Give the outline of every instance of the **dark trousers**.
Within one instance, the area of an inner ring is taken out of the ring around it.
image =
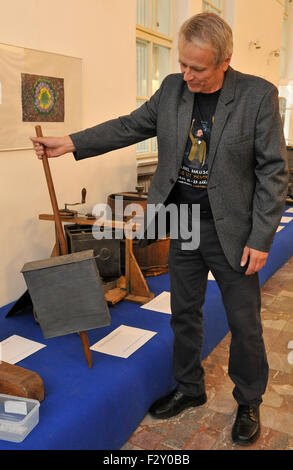
[[[202,308],[205,298],[208,272],[211,271],[217,282],[221,292],[231,334],[229,365],[229,376],[235,385],[233,395],[238,404],[251,405],[261,404],[262,396],[265,391],[268,377],[268,367],[263,339],[260,315],[261,301],[258,274],[248,276],[231,268],[222,250],[212,219],[202,219],[200,225],[201,238],[199,248],[191,250],[182,250],[181,240],[170,240],[169,267],[171,294],[171,324],[174,334],[174,376],[178,383],[178,389],[185,394],[195,396],[202,394],[205,390],[204,379],[204,371],[201,364],[201,358],[203,338],[203,317]]]

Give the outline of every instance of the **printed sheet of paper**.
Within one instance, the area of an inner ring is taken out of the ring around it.
[[[128,358],[132,354],[141,347],[155,335],[158,333],[138,328],[121,325],[113,331],[107,336],[90,347],[91,350],[107,354],[124,358]]]
[[[170,296],[170,292],[166,291],[163,291],[163,292],[147,303],[141,306],[140,308],[141,308],[158,312],[167,314],[171,314]],[[208,276],[208,280],[216,281],[213,275],[210,271],[209,271]]]
[[[170,297],[170,292],[164,291],[153,299],[147,303],[141,306],[141,308],[142,308],[168,314],[171,314]]]
[[[292,221],[293,219],[293,217],[288,217],[284,216],[282,217],[280,222],[283,223],[288,223]]]
[[[46,345],[27,339],[17,335],[13,335],[8,338],[0,342],[0,360],[11,364],[15,364],[20,361],[32,354],[38,351],[46,346]]]
[[[285,226],[280,226],[278,227],[276,232],[280,232],[284,227]]]
[[[287,213],[293,213],[293,207],[290,208],[285,211]]]

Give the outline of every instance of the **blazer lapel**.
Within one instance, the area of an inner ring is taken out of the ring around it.
[[[180,167],[184,153],[186,144],[188,137],[192,116],[193,110],[194,98],[194,94],[189,91],[184,81],[184,87],[183,94],[181,95],[178,107],[177,126],[177,150],[176,154],[177,160],[177,166]]]
[[[214,122],[211,134],[210,144],[209,151],[209,157],[208,161],[209,173],[211,170],[212,166],[216,152],[221,136],[229,115],[232,109],[232,104],[230,103],[234,100],[236,81],[236,75],[233,69],[230,66],[225,75],[224,82],[217,106],[215,116]]]

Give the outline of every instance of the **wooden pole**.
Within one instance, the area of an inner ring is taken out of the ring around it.
[[[68,250],[66,241],[61,220],[54,187],[50,169],[47,155],[45,150],[42,160],[49,192],[55,221],[56,232],[60,246],[60,250],[62,255],[68,254]],[[84,352],[89,368],[92,368],[92,359],[88,340],[88,336],[86,332],[79,332]],[[43,137],[41,126],[37,125],[35,129],[37,137]]]

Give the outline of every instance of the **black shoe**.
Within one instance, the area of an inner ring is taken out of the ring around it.
[[[235,422],[232,429],[232,440],[236,443],[240,445],[249,445],[256,441],[260,434],[260,427],[259,406],[253,406],[239,405]]]
[[[149,412],[153,418],[164,419],[172,417],[178,414],[184,410],[191,407],[196,407],[202,405],[206,402],[207,398],[205,393],[197,397],[185,395],[176,389],[166,396],[162,397],[150,406]]]

